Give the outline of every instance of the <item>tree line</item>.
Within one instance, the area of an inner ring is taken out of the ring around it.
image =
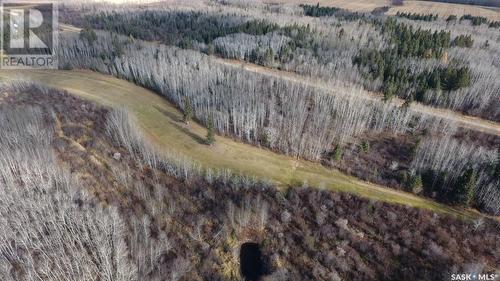
[[[483,24],[487,24],[489,28],[499,28],[500,26],[500,21],[492,21],[494,20],[489,21],[486,17],[478,16],[474,16],[470,14],[466,14],[460,17],[460,22],[466,20],[471,22],[472,26],[479,26]],[[459,18],[455,15],[450,15],[446,20],[446,22],[456,22]]]
[[[471,23],[473,26],[477,26],[488,23],[488,19],[484,17],[480,16],[473,16],[469,14],[464,14],[466,15],[461,16],[460,21],[467,20],[471,21]]]
[[[436,2],[452,3],[456,4],[473,5],[485,6],[496,7],[500,7],[500,3],[494,0],[439,0]],[[428,1],[430,0],[425,0]]]
[[[303,4],[299,6],[304,10],[304,15],[313,17],[317,17],[332,16],[342,10],[340,9],[341,8],[320,6],[319,3],[316,5],[305,5]]]
[[[303,10],[304,15],[311,17],[331,17],[333,16],[339,19],[343,20],[352,21],[360,19],[364,17],[365,15],[361,13],[348,11],[348,10],[332,7],[320,6],[319,3],[317,5],[313,5],[301,4],[300,6]]]
[[[474,206],[485,209],[493,214],[498,214],[499,211],[500,179],[497,172],[500,166],[498,150],[478,146],[449,137],[435,138],[429,138],[419,145],[415,154],[411,167],[419,176],[426,193],[441,201],[453,204],[465,206]]]
[[[396,18],[397,17],[405,18],[413,20],[430,21],[434,21],[438,19],[438,15],[436,14],[422,14],[406,12],[399,12],[399,10],[396,14]]]

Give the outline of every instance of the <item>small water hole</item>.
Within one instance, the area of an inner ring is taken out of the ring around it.
[[[244,280],[249,281],[258,281],[263,276],[264,270],[264,266],[262,258],[262,254],[260,248],[260,246],[256,243],[245,243],[241,246],[240,253],[240,268],[241,274]]]

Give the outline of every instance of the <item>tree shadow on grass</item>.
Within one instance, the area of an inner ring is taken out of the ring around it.
[[[153,106],[154,108],[164,115],[170,119],[175,122],[181,122],[184,121],[175,114],[176,113],[170,112],[157,106]]]
[[[177,123],[183,122],[183,120],[179,118],[176,114],[167,111],[158,107],[159,106],[154,106],[154,108],[164,115],[168,118],[169,118],[169,122],[179,130],[181,131],[190,137],[198,143],[201,144],[206,144],[206,139],[192,132],[187,128]]]

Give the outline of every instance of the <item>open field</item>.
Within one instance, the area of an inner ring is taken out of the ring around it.
[[[474,16],[481,16],[496,21],[500,20],[500,10],[494,8],[457,4],[452,4],[435,2],[421,1],[407,1],[404,6],[398,7],[392,7],[387,14],[394,15],[398,12],[409,12],[421,14],[437,14],[441,17],[445,18],[451,15],[456,15],[460,17],[465,14],[470,14]]]
[[[205,128],[193,122],[188,128],[182,122],[182,115],[179,111],[157,94],[128,82],[109,76],[89,71],[33,71],[0,71],[0,77],[7,80],[20,78],[33,80],[54,87],[64,89],[79,96],[107,106],[124,106],[130,109],[137,117],[140,124],[150,138],[162,148],[171,152],[175,151],[192,159],[206,167],[211,167],[221,169],[230,169],[236,172],[270,179],[282,186],[293,184],[300,184],[306,181],[311,185],[324,187],[333,190],[351,193],[372,199],[418,207],[460,216],[472,217],[476,216],[474,212],[460,210],[423,198],[407,193],[393,190],[361,181],[315,163],[296,159],[275,153],[223,137],[217,137],[217,144],[212,147],[207,146],[202,143],[206,133]]]
[[[453,15],[461,16],[465,14],[470,14],[474,16],[482,16],[495,21],[500,20],[500,9],[489,7],[478,6],[459,4],[444,3],[428,1],[416,1],[406,0],[404,6],[396,7],[391,7],[387,14],[394,15],[398,12],[407,12],[423,14],[437,14],[444,18]],[[275,3],[300,4],[319,4],[322,6],[328,6],[337,7],[360,12],[370,12],[377,8],[391,5],[389,0],[299,0],[258,0],[254,2]],[[193,0],[189,1],[173,0],[95,0],[95,2],[106,2],[116,4],[136,4],[167,5],[207,5],[207,0]],[[76,0],[72,2],[78,2],[81,0]]]
[[[437,14],[441,17],[446,17],[453,14],[454,15],[461,16],[465,14],[470,14],[476,16],[482,16],[492,20],[500,20],[500,10],[492,8],[468,5],[443,3],[426,1],[405,1],[405,5],[398,7],[391,7],[387,14],[392,15],[396,14],[398,12],[407,12],[425,14]],[[347,9],[352,11],[369,12],[379,7],[390,6],[390,1],[386,0],[359,0],[355,1],[349,0],[264,0],[265,3],[282,3],[305,4],[315,4],[319,3],[322,6],[329,6]]]

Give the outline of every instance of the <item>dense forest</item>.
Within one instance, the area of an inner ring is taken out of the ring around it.
[[[301,8],[303,8],[304,15],[312,17],[329,17],[333,16],[340,19],[344,20],[348,20],[350,21],[360,19],[364,17],[365,15],[357,12],[353,12],[346,10],[334,7],[330,7],[320,6],[319,3],[316,5],[300,5]]]
[[[107,30],[148,41],[158,41],[164,44],[177,46],[182,48],[200,50],[210,54],[216,53],[229,58],[236,58],[263,65],[272,65],[275,61],[285,63],[292,60],[298,49],[314,50],[319,48],[318,43],[314,43],[310,35],[315,32],[309,27],[295,24],[282,27],[269,21],[227,14],[208,14],[196,11],[186,12],[142,11],[132,14],[114,13],[102,13],[88,16],[74,23],[90,28]],[[249,42],[243,46],[238,46],[238,50],[233,50],[229,45],[235,42]]]
[[[242,17],[226,15],[222,17],[218,15],[212,15],[196,11],[166,13],[146,10],[130,16],[130,17],[120,13],[113,12],[109,14],[103,12],[96,15],[88,16],[84,19],[84,23],[96,29],[104,29],[149,41],[159,41],[165,44],[189,48],[193,48],[194,44],[204,43],[207,44],[211,43],[214,39],[237,33],[243,33],[253,35],[261,35],[273,32],[279,29],[279,25],[257,20],[249,21]]]
[[[383,83],[384,98],[389,99],[396,95],[409,100],[415,100],[423,102],[425,93],[430,89],[437,91],[443,90],[449,92],[470,86],[471,82],[470,69],[466,66],[455,65],[450,63],[445,67],[438,67],[431,71],[427,70],[420,73],[415,73],[411,65],[401,65],[401,61],[410,57],[414,57],[422,59],[438,59],[442,57],[444,52],[451,45],[449,32],[432,32],[428,30],[413,30],[413,27],[393,20],[387,20],[382,23],[378,23],[382,32],[389,35],[391,48],[382,51],[372,50],[365,50],[353,59],[354,64],[367,68],[372,80],[380,79]],[[460,45],[463,41],[462,37],[457,37],[453,42]]]
[[[478,57],[496,57],[498,30],[488,28],[487,24],[469,27],[465,22],[478,20],[464,15],[461,20],[410,20],[427,17],[424,15],[402,15],[394,18],[372,14],[353,13],[335,8],[322,7],[317,5],[303,5],[291,15],[265,11],[261,12],[237,9],[227,6],[222,10],[192,11],[180,11],[175,9],[112,11],[101,11],[97,13],[66,13],[73,15],[65,20],[76,25],[89,28],[107,30],[135,38],[196,50],[226,58],[243,60],[265,66],[294,72],[325,81],[338,80],[363,87],[367,90],[381,92],[388,100],[393,96],[460,111],[492,120],[500,120],[498,81],[491,78],[500,74],[499,66],[494,60],[479,62]],[[463,48],[469,49],[467,57],[460,54]],[[495,22],[485,22],[494,27]],[[297,12],[307,16],[298,17]]]
[[[360,199],[350,195],[305,187],[279,190],[268,184],[225,172],[201,169],[194,165],[165,157],[144,139],[133,118],[126,110],[102,108],[68,94],[27,83],[2,85],[3,100],[0,104],[0,128],[6,137],[0,138],[0,170],[2,230],[0,234],[0,279],[5,280],[32,280],[33,275],[42,280],[119,280],[128,281],[151,280],[232,280],[240,278],[240,268],[245,266],[245,261],[240,259],[245,243],[253,243],[259,250],[258,275],[275,280],[434,280],[447,279],[455,272],[493,272],[500,261],[497,253],[499,237],[498,222],[487,219],[465,220],[412,208]]]

